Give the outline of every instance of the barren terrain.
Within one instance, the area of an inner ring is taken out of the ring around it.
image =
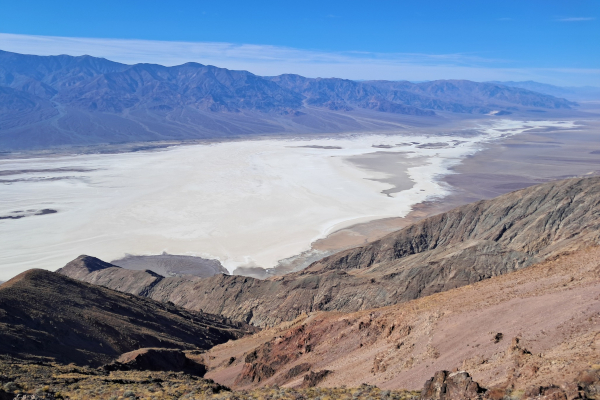
[[[572,380],[577,373],[597,363],[600,353],[600,248],[594,247],[569,254],[565,254],[526,269],[395,306],[352,313],[317,312],[237,341],[217,346],[207,353],[210,371],[207,376],[223,384],[235,387],[254,387],[275,384],[294,386],[300,384],[300,379],[285,377],[293,366],[305,365],[309,371],[329,370],[333,372],[319,385],[330,387],[366,383],[386,388],[421,389],[423,382],[439,370],[465,370],[486,387],[513,385],[516,390],[527,386],[555,384]],[[271,371],[275,374],[254,374],[253,371]],[[258,356],[248,358],[253,351]]]
[[[221,316],[184,310],[169,304],[163,304],[147,299],[121,293],[108,289],[83,283],[49,271],[33,269],[23,273],[0,286],[0,353],[20,358],[97,366],[111,361],[122,353],[144,347],[163,347],[185,349],[207,349],[218,343],[237,338],[256,330],[245,324],[231,321]]]
[[[489,199],[505,193],[544,182],[576,176],[600,175],[600,141],[597,136],[600,131],[600,120],[593,115],[598,112],[598,104],[590,103],[584,107],[589,116],[576,119],[577,129],[570,131],[549,127],[534,129],[496,141],[484,143],[482,150],[467,157],[451,168],[452,173],[442,178],[442,182],[449,188],[449,194],[440,199],[432,198],[414,206],[409,214],[404,217],[380,219],[341,229],[312,243],[312,248],[316,251],[337,251],[356,246],[378,239],[391,232],[405,227],[425,217],[441,213],[458,206],[482,199]]]

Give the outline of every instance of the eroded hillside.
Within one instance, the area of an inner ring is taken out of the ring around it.
[[[257,330],[245,324],[229,320],[225,317],[187,310],[178,307],[88,284],[52,272],[33,269],[21,274],[0,286],[0,353],[16,357],[97,366],[111,361],[123,353],[145,347],[165,347],[191,350],[196,349],[207,349],[217,344],[240,337]]]
[[[271,326],[294,319],[303,313],[318,311],[334,311],[351,312],[396,304],[470,284],[521,269],[566,251],[576,250],[600,243],[600,177],[570,179],[547,183],[510,193],[491,200],[477,202],[428,218],[370,244],[333,255],[311,265],[304,271],[263,280],[240,276],[217,275],[209,278],[168,278],[146,271],[130,271],[105,263],[91,269],[88,264],[96,265],[97,259],[81,257],[66,266],[60,273],[95,284],[161,301],[170,301],[185,308],[219,314],[261,326]]]
[[[520,390],[533,386],[559,385],[574,380],[577,374],[597,363],[600,355],[600,247],[593,247],[560,256],[525,269],[452,290],[393,306],[351,313],[325,312],[313,313],[238,341],[217,346],[209,351],[209,377],[220,383],[239,388],[261,387],[275,384],[287,386],[300,385],[305,374],[329,371],[318,385],[329,387],[344,385],[355,386],[366,383],[385,388],[421,389],[424,382],[438,370],[467,371],[478,382],[488,388]]]

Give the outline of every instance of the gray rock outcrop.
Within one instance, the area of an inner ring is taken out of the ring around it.
[[[103,368],[108,371],[126,371],[130,370],[149,371],[165,371],[184,372],[202,377],[206,372],[206,366],[195,361],[187,357],[184,352],[178,349],[152,348],[144,348],[122,354],[118,359],[111,363],[104,366]]]
[[[452,373],[448,371],[438,371],[431,379],[426,382],[421,393],[420,400],[482,400],[486,390],[480,387],[478,383],[474,381],[468,373],[464,371]]]

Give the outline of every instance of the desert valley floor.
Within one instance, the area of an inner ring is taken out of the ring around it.
[[[463,121],[445,126],[384,134],[356,134],[286,139],[282,138],[177,146],[159,150],[111,154],[90,154],[0,159],[0,171],[3,194],[0,206],[0,280],[6,280],[32,266],[54,270],[72,259],[74,254],[93,254],[109,261],[126,255],[181,254],[217,259],[231,272],[256,274],[256,267],[296,269],[317,257],[373,239],[399,227],[413,219],[479,198],[484,198],[557,177],[559,168],[565,177],[595,173],[598,157],[587,142],[588,155],[580,155],[578,163],[568,159],[569,152],[578,152],[593,121],[582,121],[572,118],[548,120],[518,120],[490,118]],[[492,148],[513,159],[505,161],[503,166],[483,153]],[[306,259],[295,260],[303,251]],[[468,182],[476,182],[478,187],[469,187]],[[528,152],[534,145],[536,154]]]

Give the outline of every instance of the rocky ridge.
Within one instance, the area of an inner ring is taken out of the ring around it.
[[[550,182],[510,193],[491,200],[477,202],[428,218],[374,242],[324,258],[299,272],[263,280],[240,276],[218,275],[203,279],[166,278],[148,271],[128,271],[106,263],[98,264],[96,259],[83,257],[61,269],[60,273],[95,284],[161,301],[170,301],[185,308],[219,314],[261,326],[271,326],[294,319],[302,314],[317,311],[336,311],[349,312],[392,305],[470,284],[524,268],[564,252],[583,248],[600,243],[600,178],[592,177]],[[87,268],[89,261],[94,265],[103,265],[101,269]]]
[[[201,277],[207,277],[219,274],[229,274],[228,270],[217,260],[207,259],[201,257],[180,255],[174,255],[163,252],[163,254],[157,255],[147,255],[143,256],[127,255],[120,259],[111,261],[111,264],[119,266],[123,268],[134,270],[150,270],[164,276],[178,276],[189,275]]]
[[[33,269],[25,272],[0,286],[0,354],[27,359],[47,360],[96,366],[110,362],[123,353],[145,347],[164,347],[178,349],[206,349],[257,330],[243,323],[232,321],[225,317],[187,310],[168,304],[84,283],[53,272]],[[88,264],[90,269],[101,267],[102,262]]]
[[[559,386],[552,384],[548,386],[531,386],[522,393],[514,393],[510,390],[486,389],[479,386],[467,372],[461,371],[454,372],[446,371],[439,371],[430,379],[425,384],[420,396],[420,400],[489,400],[511,398],[517,397],[521,399],[555,400],[598,399],[600,395],[600,372],[598,368],[581,371],[573,382],[565,382]]]

